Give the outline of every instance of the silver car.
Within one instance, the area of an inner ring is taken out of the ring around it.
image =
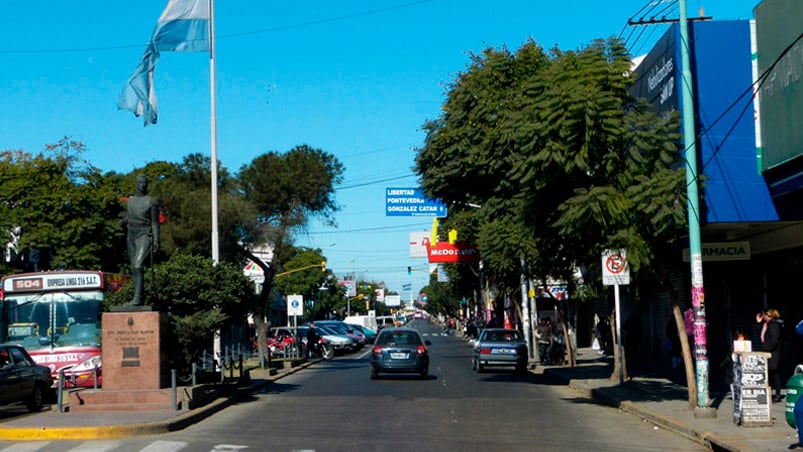
[[[487,367],[496,366],[513,366],[518,373],[526,372],[528,360],[528,349],[520,332],[512,329],[496,328],[488,328],[481,331],[473,348],[472,361],[472,369],[481,372]]]

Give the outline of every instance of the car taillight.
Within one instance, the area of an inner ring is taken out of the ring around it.
[[[480,353],[483,354],[490,354],[491,352],[491,348],[489,347],[482,347],[484,348],[480,348]]]
[[[427,353],[427,351],[426,347],[422,345],[418,345],[416,350],[417,354],[422,355]]]
[[[382,346],[380,345],[375,345],[373,348],[373,353],[376,354],[381,354],[382,352]]]
[[[516,352],[518,356],[519,355],[526,355],[527,353],[527,349],[524,347],[519,347]]]

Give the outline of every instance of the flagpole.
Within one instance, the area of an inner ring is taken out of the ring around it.
[[[220,258],[219,253],[218,198],[218,188],[217,141],[216,118],[216,79],[215,56],[215,38],[214,15],[214,0],[209,0],[210,18],[210,96],[211,144],[211,190],[212,238],[211,236],[212,248],[211,253],[213,261],[217,264]]]
[[[215,51],[214,0],[209,0],[209,11],[210,19],[209,23],[210,57],[210,136],[211,162],[211,204],[212,226],[212,238],[211,236],[212,248],[211,253],[214,264],[219,263],[219,243],[218,210],[218,182],[216,112],[216,84]],[[220,328],[214,332],[213,345],[213,357],[222,358],[221,351],[221,345]],[[220,359],[216,359],[216,370],[220,370],[222,376],[222,366],[220,366]]]

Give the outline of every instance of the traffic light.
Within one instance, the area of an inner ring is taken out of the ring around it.
[[[326,261],[322,261],[321,264],[321,266],[322,272],[326,272]]]
[[[407,270],[408,275],[411,275],[412,273],[412,269],[410,265],[409,267],[408,265]]]

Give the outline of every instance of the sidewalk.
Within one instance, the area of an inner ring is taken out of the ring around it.
[[[617,376],[612,381],[613,358],[598,355],[595,350],[580,348],[577,367],[551,366],[537,370],[566,383],[573,389],[597,401],[637,416],[659,427],[675,432],[715,450],[740,451],[773,451],[786,450],[792,445],[797,443],[797,432],[786,423],[785,402],[771,404],[772,427],[744,427],[733,423],[733,403],[729,394],[720,399],[714,399],[715,418],[695,418],[693,407],[689,405],[687,388],[664,377],[659,377],[660,372],[649,370],[642,372],[646,376],[640,376],[638,371],[631,373],[632,380],[620,385]]]
[[[271,372],[267,369],[254,369],[250,371],[250,383],[237,390],[233,397],[220,397],[205,405],[195,409],[182,411],[168,410],[58,413],[54,405],[40,413],[12,418],[5,420],[0,419],[0,441],[14,441],[76,439],[80,440],[124,438],[134,436],[160,434],[182,429],[207,417],[225,408],[235,402],[239,394],[248,394],[257,388],[312,365],[319,360],[313,360],[291,368],[279,368]],[[25,413],[23,406],[20,412]]]
[[[675,432],[715,450],[742,451],[772,451],[785,450],[797,442],[797,434],[786,422],[784,402],[773,404],[770,410],[775,423],[768,427],[744,427],[734,424],[732,418],[733,406],[729,396],[715,402],[716,418],[695,418],[693,409],[688,402],[687,388],[659,375],[658,371],[633,372],[632,380],[620,385],[617,380],[611,380],[612,357],[598,355],[595,350],[581,349],[578,356],[578,365],[572,368],[561,366],[537,366],[533,372],[547,375],[588,397],[642,418],[658,426]],[[0,422],[0,440],[93,439],[104,439],[164,433],[181,429],[221,410],[233,403],[232,398],[222,397],[205,406],[189,411],[96,412],[58,413],[53,410]],[[274,381],[308,366],[313,362],[287,369],[281,369],[275,374],[259,369],[251,371],[251,385],[240,390],[247,393],[258,386]]]

